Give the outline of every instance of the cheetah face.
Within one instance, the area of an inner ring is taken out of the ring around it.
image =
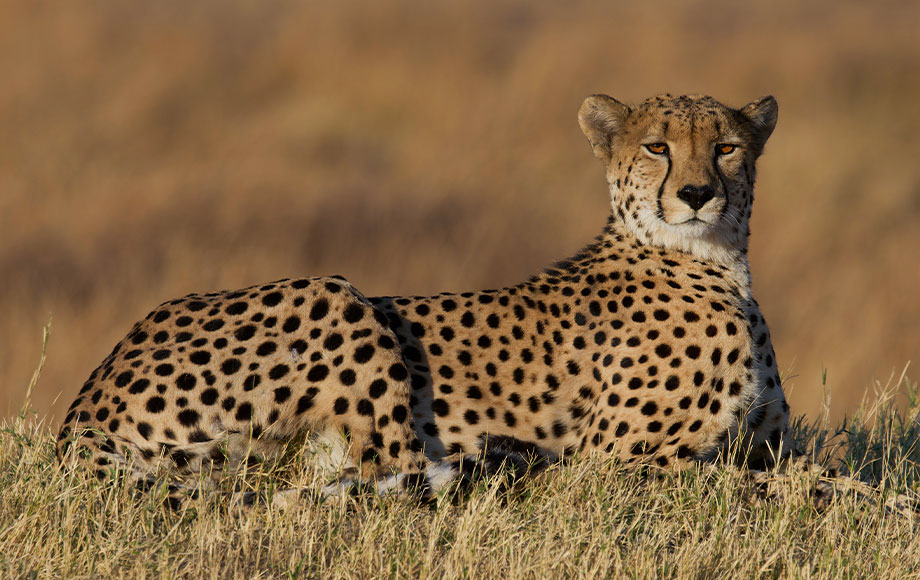
[[[767,96],[738,110],[728,108],[709,97],[665,95],[649,99],[637,106],[629,107],[605,95],[595,95],[586,99],[579,112],[579,122],[597,157],[604,161],[615,214],[644,243],[686,251],[701,258],[725,261],[738,251],[746,251],[756,161],[775,125],[777,114],[776,100]]]

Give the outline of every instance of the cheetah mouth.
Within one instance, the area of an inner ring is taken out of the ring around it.
[[[680,226],[684,225],[689,226],[697,226],[697,227],[701,225],[706,226],[711,226],[711,223],[703,219],[698,216],[694,216],[676,224]]]

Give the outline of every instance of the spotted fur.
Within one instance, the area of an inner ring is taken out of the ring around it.
[[[731,452],[757,465],[787,454],[788,413],[767,326],[751,294],[747,247],[756,162],[776,122],[777,103],[769,96],[736,110],[703,96],[660,96],[631,107],[597,94],[583,103],[578,120],[594,151],[604,164],[613,208],[606,226],[592,245],[525,282],[509,288],[423,297],[365,297],[341,277],[285,280],[235,291],[192,295],[161,305],[135,326],[87,380],[68,413],[59,437],[59,457],[92,468],[103,479],[114,465],[126,466],[142,481],[163,465],[189,473],[266,454],[302,439],[313,460],[323,462],[342,476],[324,491],[335,494],[361,481],[385,493],[412,488],[427,496],[481,468],[492,470],[578,452],[611,454],[625,461],[678,467]]]

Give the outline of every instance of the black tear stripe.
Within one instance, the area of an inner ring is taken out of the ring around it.
[[[666,223],[669,223],[664,219],[663,208],[661,201],[663,196],[664,188],[668,180],[671,169],[671,164],[672,164],[670,155],[668,155],[667,158],[668,165],[666,173],[659,187],[657,195],[657,211],[658,215],[657,217]]]
[[[730,206],[730,191],[726,182],[725,177],[718,163],[718,153],[714,150],[712,161],[724,193],[726,202],[720,212],[718,219],[720,221],[722,220]]]

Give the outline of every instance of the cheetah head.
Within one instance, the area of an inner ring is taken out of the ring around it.
[[[615,219],[621,220],[643,243],[689,252],[699,258],[727,262],[746,252],[756,161],[775,126],[777,115],[777,102],[769,95],[736,110],[723,105],[709,97],[665,95],[651,98],[636,106],[627,106],[606,95],[592,95],[585,100],[579,111],[579,123],[596,156],[605,163]]]

